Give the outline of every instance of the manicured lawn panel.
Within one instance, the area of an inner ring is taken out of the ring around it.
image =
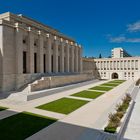
[[[107,84],[111,84],[115,86],[116,85],[117,86],[123,83],[112,82],[108,82]]]
[[[85,98],[89,98],[94,99],[100,96],[101,95],[105,93],[103,92],[89,91],[84,91],[77,93],[70,96],[82,97]]]
[[[37,108],[50,111],[56,112],[64,114],[68,114],[72,112],[82,106],[86,104],[87,103],[89,102],[87,101],[80,100],[76,99],[66,98],[62,98],[57,100],[56,100],[46,104],[42,105],[38,107]]]
[[[97,86],[90,89],[95,90],[99,90],[104,91],[108,91],[114,89],[111,87],[105,87]]]
[[[110,82],[114,83],[122,83],[126,81],[124,80],[115,80]]]
[[[0,111],[2,111],[7,109],[9,108],[3,107],[0,106]]]
[[[119,84],[107,83],[99,85],[102,86],[108,86],[115,87],[119,85]]]
[[[4,119],[0,120],[0,140],[23,140],[37,132],[46,127],[57,121],[56,119],[46,117],[30,113],[24,112],[23,112]]]

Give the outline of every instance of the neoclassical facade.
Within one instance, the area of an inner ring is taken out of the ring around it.
[[[20,15],[16,15],[8,12],[0,15],[0,92],[5,91],[15,90],[32,81],[38,78],[42,75],[72,73],[82,73],[82,47],[76,43],[73,39],[68,37],[64,35],[58,31],[48,26],[42,24],[38,22],[24,16]]]

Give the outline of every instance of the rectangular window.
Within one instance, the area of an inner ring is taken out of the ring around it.
[[[34,53],[34,73],[37,73],[37,53]]]
[[[58,72],[60,72],[60,56],[58,56]]]
[[[45,53],[43,57],[44,61],[43,60],[44,63],[44,74],[46,71],[46,57]]]
[[[27,63],[26,64],[27,60],[27,54],[24,50],[23,55],[23,73],[26,73],[27,71],[26,65]]]
[[[52,72],[54,72],[53,67],[53,54],[51,60],[52,58],[51,63]]]

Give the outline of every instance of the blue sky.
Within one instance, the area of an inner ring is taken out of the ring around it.
[[[98,57],[100,52],[104,58],[110,55],[110,50],[114,47],[122,47],[126,49],[129,53],[135,56],[140,55],[140,0],[72,0],[68,1],[64,0],[9,0],[0,0],[0,13],[6,12],[8,11],[12,12],[16,14],[22,14],[28,16],[37,20],[41,22],[49,25],[57,29],[63,33],[75,39],[78,43],[82,45],[84,49],[84,56],[93,56]]]

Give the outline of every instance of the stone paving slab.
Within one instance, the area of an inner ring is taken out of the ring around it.
[[[35,108],[33,108],[26,111],[36,114],[37,114],[48,117],[56,118],[57,119],[61,119],[67,116],[65,114],[57,113],[49,111],[39,109]]]
[[[89,101],[93,101],[93,99],[81,97],[71,96],[66,96],[66,98],[69,98],[82,100]]]
[[[5,118],[9,117],[13,115],[15,115],[21,112],[22,112],[22,111],[10,109],[6,109],[8,110],[1,111],[0,114],[0,120],[4,119]]]
[[[92,91],[99,92],[103,92],[104,93],[108,91],[96,90],[89,89],[86,91]]]

